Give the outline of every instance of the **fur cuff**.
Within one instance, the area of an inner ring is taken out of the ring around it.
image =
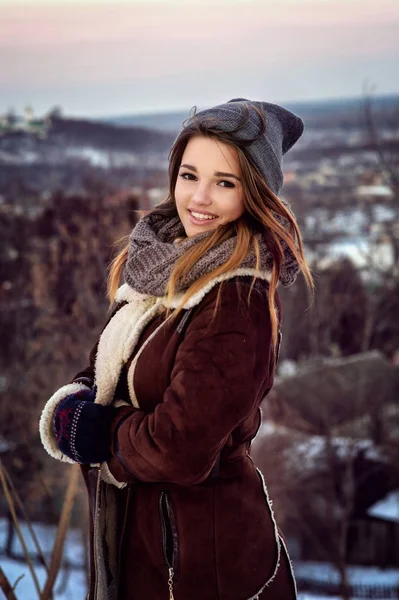
[[[101,465],[101,472],[100,470],[101,479],[105,482],[114,485],[120,489],[124,488],[127,484],[126,482],[121,482],[116,479],[111,472],[107,463],[105,462],[104,461]]]
[[[39,430],[42,444],[49,455],[58,460],[75,464],[75,462],[60,451],[56,442],[53,430],[53,420],[54,412],[58,404],[69,395],[85,389],[91,390],[89,387],[81,383],[71,383],[62,387],[56,391],[47,402],[42,412],[39,424]]]

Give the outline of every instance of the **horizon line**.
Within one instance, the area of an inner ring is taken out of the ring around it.
[[[317,103],[335,103],[349,101],[364,100],[365,96],[361,94],[357,94],[359,95],[347,96],[315,97],[314,99],[296,100],[286,100],[274,102],[274,104],[289,105],[305,105]],[[102,119],[117,117],[152,116],[155,114],[168,114],[179,113],[192,110],[191,108],[183,107],[185,108],[162,109],[147,111],[143,111],[139,110],[134,112],[109,114],[101,117],[101,116],[95,117]],[[397,92],[390,92],[372,95],[371,96],[372,99],[397,98],[399,102],[399,91]],[[212,106],[217,106],[213,103],[208,105],[203,105],[200,109],[197,105],[197,110],[203,110]]]
[[[79,118],[93,120],[103,120],[116,118],[153,116],[160,114],[176,114],[184,112],[189,113],[195,106],[198,111],[217,105],[216,103],[204,104],[200,107],[194,104],[190,107],[162,108],[150,110],[137,110],[130,112],[118,112],[92,116],[88,113],[74,111],[72,114],[67,112],[61,104],[55,102],[49,104],[48,109],[41,114],[43,114],[56,108],[61,110],[61,114],[75,118]],[[337,104],[341,102],[352,102],[361,101],[368,97],[372,100],[391,99],[397,99],[399,102],[399,91],[390,92],[363,94],[335,96],[317,97],[311,99],[274,101],[273,103],[285,106],[289,105],[304,106],[312,104]],[[10,111],[18,115],[24,112],[27,107],[32,107],[32,105],[28,100],[20,113],[12,105],[4,109],[0,109],[0,117],[6,114]],[[222,101],[217,104],[222,104]]]

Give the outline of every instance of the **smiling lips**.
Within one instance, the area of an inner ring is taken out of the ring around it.
[[[193,221],[200,222],[209,221],[213,220],[217,218],[217,216],[207,212],[199,212],[188,209],[190,216],[193,220]]]

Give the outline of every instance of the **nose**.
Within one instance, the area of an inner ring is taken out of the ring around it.
[[[204,184],[205,185],[198,184],[192,196],[192,201],[199,205],[206,206],[204,205],[209,206],[212,202],[208,186]]]

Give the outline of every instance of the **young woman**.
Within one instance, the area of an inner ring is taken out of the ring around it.
[[[92,507],[90,600],[290,600],[296,597],[295,582],[285,544],[275,521],[262,474],[250,456],[251,443],[261,424],[260,404],[272,386],[280,342],[281,308],[276,286],[292,284],[301,269],[309,285],[313,284],[303,253],[300,234],[293,215],[278,197],[283,181],[282,158],[303,133],[303,122],[294,114],[275,104],[236,99],[191,116],[176,139],[170,154],[170,192],[167,200],[141,219],[131,233],[127,247],[111,264],[109,283],[112,314],[90,356],[90,366],[52,396],[45,406],[40,423],[41,440],[48,453],[59,460],[81,463]],[[125,282],[118,288],[122,273]]]

